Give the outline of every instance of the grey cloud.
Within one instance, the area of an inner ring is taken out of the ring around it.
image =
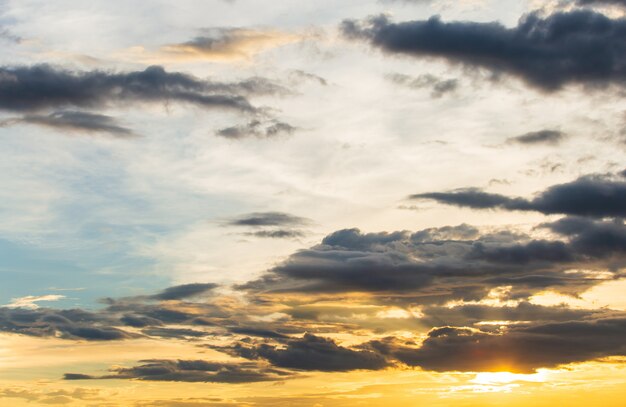
[[[568,183],[555,185],[543,191],[533,199],[513,198],[498,194],[487,193],[477,189],[463,189],[447,192],[434,192],[411,195],[409,199],[429,199],[446,204],[477,209],[500,209],[526,211],[536,211],[546,214],[559,214],[596,217],[626,217],[626,181],[623,176],[599,176],[585,176]]]
[[[191,284],[187,284],[170,287],[155,295],[149,296],[149,298],[157,300],[179,300],[204,294],[208,293],[218,287],[218,284],[208,283],[193,283]]]
[[[394,23],[384,16],[375,17],[363,22],[347,20],[341,24],[341,30],[346,38],[365,42],[388,53],[425,57],[434,57],[476,68],[485,68],[495,73],[505,73],[516,76],[536,87],[545,91],[555,91],[567,84],[574,83],[594,85],[605,85],[613,83],[623,85],[626,80],[626,20],[622,18],[613,19],[590,10],[577,10],[569,12],[560,12],[544,17],[537,13],[532,13],[522,18],[516,27],[507,28],[498,23],[456,22],[443,22],[438,16],[425,20]]]
[[[308,219],[281,212],[257,212],[253,213],[242,215],[229,221],[226,225],[233,226],[259,227],[272,226],[299,226],[308,224],[310,222]]]
[[[289,124],[275,120],[270,120],[269,122],[265,122],[258,120],[254,120],[244,125],[234,126],[221,129],[216,132],[218,136],[230,139],[242,139],[251,137],[262,138],[271,138],[279,136],[292,134],[297,128]]]
[[[129,368],[118,368],[112,369],[112,374],[99,376],[71,373],[65,374],[64,379],[69,380],[121,379],[133,379],[147,381],[198,382],[227,383],[247,383],[268,381],[283,380],[288,377],[289,373],[269,368],[263,368],[251,363],[238,364],[211,362],[200,360],[144,360],[141,365]]]
[[[506,306],[495,306],[479,304],[466,304],[453,307],[445,306],[429,306],[422,309],[424,316],[421,321],[425,324],[432,327],[447,326],[472,326],[485,321],[502,321],[543,323],[550,322],[563,322],[577,320],[592,319],[602,317],[606,312],[602,310],[574,309],[569,308],[564,305],[558,306],[542,306],[523,301],[516,305]]]
[[[247,112],[257,112],[244,95],[260,93],[275,93],[277,88],[269,86],[267,81],[256,79],[234,83],[222,83],[199,79],[186,74],[175,72],[168,72],[160,66],[151,66],[142,71],[120,73],[100,71],[76,72],[45,65],[6,67],[0,68],[0,109],[12,111],[34,111],[46,109],[73,108],[98,108],[113,104],[121,104],[133,102],[160,103],[176,102],[189,104],[204,108],[221,108]]]
[[[622,222],[594,221],[567,236],[566,240],[533,240],[527,236],[505,233],[474,236],[474,231],[466,226],[445,229],[440,232],[430,229],[412,234],[405,232],[363,234],[356,229],[338,231],[324,238],[321,244],[295,253],[257,280],[238,286],[238,288],[264,295],[279,295],[283,293],[336,293],[364,292],[375,294],[379,300],[389,303],[407,301],[424,304],[441,303],[452,300],[478,300],[485,297],[490,289],[502,286],[512,286],[510,296],[519,299],[548,288],[565,293],[578,293],[600,282],[594,276],[568,271],[574,266],[603,270],[608,267],[613,269],[616,261],[623,261],[626,253],[624,242],[626,227]],[[470,232],[461,240],[453,239],[466,232]],[[560,224],[543,226],[557,230]]]
[[[267,360],[275,366],[300,370],[335,371],[364,370],[378,370],[388,366],[386,359],[379,354],[366,350],[355,350],[337,345],[333,340],[306,333],[303,338],[287,341],[285,348],[264,344],[249,347],[242,345],[236,346],[230,350],[235,355],[250,359],[262,358]]]
[[[239,327],[233,327],[228,330],[235,334],[266,338],[281,339],[285,339],[289,336],[270,330],[257,328]]]
[[[388,75],[387,78],[394,83],[414,89],[420,89],[427,88],[431,90],[431,96],[434,98],[438,98],[448,93],[454,92],[458,88],[459,84],[458,79],[442,79],[430,74],[421,75],[417,77],[413,77],[406,75],[397,73]]]
[[[285,239],[290,239],[297,238],[305,236],[304,232],[298,230],[279,229],[275,230],[264,230],[247,233],[246,235],[252,236],[260,238]]]
[[[45,115],[31,114],[18,118],[4,120],[0,125],[28,124],[32,124],[60,130],[73,132],[104,133],[117,137],[125,138],[135,136],[131,129],[119,125],[115,118],[105,115],[76,111],[58,111]]]
[[[0,331],[38,337],[58,337],[73,340],[103,341],[129,339],[138,336],[114,327],[114,321],[104,316],[81,310],[63,310],[39,309],[33,310],[0,308]]]
[[[435,371],[504,371],[530,373],[541,367],[554,367],[565,364],[592,360],[610,356],[622,356],[626,354],[626,347],[623,338],[626,333],[626,319],[622,317],[580,321],[572,321],[512,326],[501,332],[490,332],[461,327],[439,327],[430,331],[427,338],[420,347],[400,343],[395,340],[370,342],[369,348],[374,349],[405,364]]]
[[[154,328],[143,329],[141,332],[145,335],[154,337],[169,338],[179,339],[192,338],[199,338],[207,336],[209,334],[206,332],[184,328],[163,328],[158,327]]]
[[[609,5],[622,6],[626,7],[626,0],[575,0],[576,4],[580,6],[584,6],[605,5]]]
[[[508,139],[507,142],[528,145],[542,144],[555,145],[559,144],[560,142],[564,140],[566,136],[563,132],[554,130],[540,130],[542,131],[530,132],[519,136],[513,137]]]

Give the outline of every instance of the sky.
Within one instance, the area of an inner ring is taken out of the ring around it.
[[[18,406],[324,406],[487,406],[621,406],[626,394],[626,51],[626,2],[622,0],[282,0],[72,1],[0,0],[0,280],[0,405]]]

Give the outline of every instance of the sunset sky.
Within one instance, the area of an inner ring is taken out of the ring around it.
[[[367,406],[624,406],[626,391],[626,0],[82,0],[0,0],[0,298],[0,406],[180,407],[197,406]]]

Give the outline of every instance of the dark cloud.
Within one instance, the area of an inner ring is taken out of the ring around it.
[[[266,359],[274,366],[299,370],[334,371],[365,370],[378,370],[388,366],[386,359],[377,353],[366,350],[355,350],[340,346],[332,340],[306,333],[303,338],[287,341],[285,348],[264,344],[248,346],[238,345],[229,350],[235,355],[250,359]]]
[[[262,138],[271,138],[279,136],[292,134],[296,129],[296,128],[287,123],[282,122],[275,120],[271,120],[268,122],[257,120],[253,120],[245,125],[235,126],[224,128],[217,131],[218,136],[230,139],[242,139],[251,137]]]
[[[539,368],[548,368],[565,364],[593,360],[610,356],[622,356],[626,354],[626,344],[623,340],[626,330],[626,319],[622,317],[581,321],[573,321],[511,326],[501,332],[492,332],[462,327],[439,327],[431,330],[426,340],[418,348],[412,344],[404,344],[396,340],[380,341],[373,341],[366,347],[411,366],[418,366],[425,370],[442,371],[504,371],[530,373]]]
[[[310,222],[308,219],[281,212],[258,212],[242,215],[229,221],[226,225],[233,226],[261,227],[272,226],[299,226],[308,224]]]
[[[447,192],[438,192],[424,193],[412,195],[409,199],[429,199],[446,204],[477,209],[499,209],[525,211],[535,211],[547,214],[559,214],[596,217],[626,217],[626,180],[621,176],[585,176],[571,182],[553,186],[540,193],[534,199],[512,198],[503,195],[484,192],[478,189],[463,189]]]
[[[387,78],[394,83],[414,89],[421,89],[426,88],[431,90],[431,96],[434,98],[438,98],[448,93],[454,92],[459,87],[459,81],[456,79],[441,79],[433,75],[427,74],[416,77],[396,73],[388,75]]]
[[[277,332],[265,329],[254,328],[238,327],[229,328],[229,331],[235,334],[266,338],[281,339],[285,339],[289,337]]]
[[[515,305],[498,306],[479,304],[465,304],[452,307],[448,306],[427,306],[422,309],[423,316],[421,322],[429,327],[450,326],[479,326],[486,321],[492,321],[495,327],[500,322],[505,326],[507,322],[522,323],[563,322],[575,320],[592,319],[602,317],[606,312],[602,310],[572,309],[564,305],[556,306],[542,306],[523,301]]]
[[[577,267],[601,271],[608,268],[618,271],[614,265],[624,261],[626,226],[620,221],[589,221],[575,229],[569,228],[565,234],[563,224],[581,222],[574,219],[567,219],[556,223],[543,225],[564,236],[565,240],[542,240],[505,232],[476,236],[476,231],[466,225],[454,228],[444,228],[440,231],[429,229],[412,234],[405,232],[363,234],[357,229],[340,230],[324,238],[321,244],[295,253],[257,280],[239,286],[239,288],[266,295],[276,295],[294,293],[324,294],[360,292],[375,294],[379,300],[388,303],[409,302],[427,304],[458,300],[470,301],[483,299],[492,288],[511,286],[510,298],[522,299],[547,288],[569,294],[580,292],[602,281],[592,276],[570,270]]]
[[[438,16],[426,20],[394,23],[384,16],[375,17],[363,22],[347,20],[340,25],[345,38],[364,41],[391,54],[399,54],[420,57],[435,57],[472,67],[485,68],[495,73],[505,73],[519,77],[528,83],[546,91],[554,91],[569,83],[576,83],[596,85],[623,84],[626,80],[626,20],[621,18],[613,19],[590,10],[577,10],[569,12],[560,12],[544,17],[537,13],[532,13],[522,18],[516,27],[508,28],[498,23],[456,22],[443,22]]]
[[[137,337],[137,335],[116,328],[113,321],[108,317],[94,313],[77,309],[73,310],[62,310],[40,309],[33,310],[4,308],[0,306],[0,331],[38,337],[58,337],[64,339],[76,340],[99,341],[119,340]]]
[[[142,71],[120,73],[100,71],[76,72],[45,65],[31,66],[5,67],[0,68],[0,109],[12,111],[34,111],[46,109],[73,108],[100,108],[112,104],[125,104],[134,102],[153,103],[165,103],[174,102],[185,103],[204,108],[217,108],[230,109],[245,112],[257,112],[256,108],[251,105],[245,95],[275,93],[283,89],[260,78],[234,83],[222,83],[199,79],[186,74],[175,72],[168,72],[160,66],[152,66]]]
[[[609,258],[622,255],[626,252],[626,227],[623,220],[619,219],[612,221],[602,222],[594,221],[584,218],[567,217],[551,223],[543,224],[542,226],[562,235],[567,236],[570,240],[569,245],[574,253],[592,258]]]
[[[115,118],[105,115],[76,111],[58,111],[47,115],[29,114],[20,118],[8,119],[0,123],[0,125],[31,124],[47,127],[63,131],[95,133],[105,133],[117,137],[131,137],[136,135],[130,129],[120,125]]]
[[[1,39],[8,42],[16,44],[20,44],[23,40],[22,38],[18,36],[13,34],[10,30],[6,29],[7,28],[0,27],[0,39]]]
[[[263,368],[251,363],[235,364],[211,362],[200,360],[144,360],[142,365],[129,368],[116,368],[111,370],[112,374],[100,376],[95,376],[72,373],[65,374],[64,379],[69,380],[120,379],[132,379],[148,381],[199,382],[226,383],[246,383],[281,380],[288,378],[289,373],[269,368]]]
[[[626,0],[575,0],[575,3],[580,6],[584,6],[605,5],[610,5],[621,6],[626,7]]]
[[[508,139],[507,142],[527,145],[544,144],[552,145],[556,145],[563,141],[566,136],[563,132],[554,130],[540,130],[542,131],[530,132],[519,136],[513,137]]]
[[[207,336],[209,334],[206,332],[191,329],[181,328],[162,328],[158,327],[156,328],[150,328],[141,330],[142,334],[149,336],[165,338],[181,339],[190,338],[199,338]]]
[[[252,236],[260,238],[285,239],[292,239],[301,237],[306,236],[304,232],[298,230],[279,229],[275,230],[264,230],[247,233],[248,236]]]
[[[194,283],[190,284],[181,285],[170,287],[155,295],[149,296],[149,298],[157,300],[179,300],[187,298],[205,294],[213,290],[219,286],[217,284],[209,283]]]

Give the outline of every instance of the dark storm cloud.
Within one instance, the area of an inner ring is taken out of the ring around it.
[[[417,77],[412,77],[407,75],[394,73],[386,76],[392,82],[402,86],[405,86],[412,89],[421,89],[426,88],[431,90],[431,96],[434,98],[438,98],[448,93],[454,92],[459,87],[459,81],[456,79],[442,79],[430,74],[421,75]]]
[[[251,137],[262,138],[271,138],[279,136],[292,134],[296,129],[296,128],[287,123],[274,120],[267,122],[263,122],[259,120],[253,120],[245,125],[235,126],[224,128],[217,131],[218,136],[230,139],[242,139]]]
[[[247,112],[257,112],[244,95],[276,93],[280,88],[260,78],[234,83],[222,83],[199,79],[186,74],[175,72],[168,72],[160,66],[151,66],[142,71],[120,73],[100,71],[76,72],[45,65],[6,67],[0,68],[0,109],[12,111],[34,111],[46,109],[73,108],[98,108],[113,104],[123,104],[133,102],[158,103],[180,102],[204,108],[221,108]]]
[[[555,185],[539,193],[534,199],[513,198],[503,195],[484,192],[478,189],[464,189],[447,192],[434,192],[411,195],[409,199],[429,199],[446,204],[477,209],[498,209],[540,212],[546,214],[559,214],[594,217],[626,217],[626,180],[622,175],[617,176],[585,176],[568,183]]]
[[[516,27],[508,28],[498,23],[456,22],[443,22],[438,16],[425,20],[394,23],[384,16],[373,17],[366,21],[345,20],[340,26],[345,38],[363,41],[388,53],[424,57],[434,57],[476,68],[485,68],[495,73],[505,73],[519,77],[528,83],[546,91],[554,91],[569,83],[604,85],[612,83],[623,85],[626,80],[626,20],[622,18],[613,19],[590,10],[577,10],[569,12],[560,12],[544,17],[537,13],[532,13],[522,18]]]
[[[0,125],[31,124],[47,127],[63,131],[95,133],[105,133],[117,137],[131,137],[135,135],[130,129],[122,126],[112,117],[104,115],[77,111],[59,111],[44,115],[32,114],[26,115],[20,118],[8,119],[0,123]]]
[[[574,294],[601,282],[594,276],[572,271],[572,267],[584,267],[595,270],[611,269],[617,271],[616,265],[623,263],[626,256],[626,226],[620,221],[589,221],[579,226],[581,220],[565,219],[555,223],[542,225],[567,238],[563,240],[541,240],[505,232],[475,236],[471,227],[444,228],[440,231],[429,229],[412,234],[405,232],[363,234],[356,229],[338,231],[324,238],[321,244],[295,253],[257,280],[238,287],[258,294],[305,293],[309,294],[363,292],[375,294],[379,300],[388,303],[411,302],[425,304],[434,304],[454,300],[481,300],[494,287],[511,286],[510,298],[523,299],[548,288],[565,293]]]
[[[285,348],[266,344],[254,345],[250,346],[242,345],[235,346],[230,351],[235,355],[250,359],[264,359],[270,362],[274,366],[299,370],[332,371],[371,370],[378,370],[388,366],[387,360],[380,354],[366,350],[355,350],[340,346],[332,340],[306,333],[303,338],[287,341]]]
[[[147,381],[198,382],[225,383],[246,383],[281,380],[289,377],[289,373],[269,368],[262,368],[253,363],[231,364],[227,363],[209,362],[201,360],[144,360],[141,365],[129,368],[116,368],[111,370],[112,374],[100,376],[95,376],[73,373],[65,373],[64,380],[114,379],[131,379]]]
[[[310,222],[308,219],[281,212],[254,212],[256,213],[245,214],[233,219],[226,224],[232,226],[262,227],[271,226],[299,226],[307,224]]]
[[[566,135],[562,131],[548,130],[543,130],[535,132],[530,132],[519,136],[513,137],[508,139],[507,142],[527,145],[544,144],[552,145],[556,145],[563,141]]]
[[[581,321],[572,321],[512,326],[502,332],[488,332],[469,328],[449,327],[439,327],[431,330],[420,348],[394,340],[373,341],[364,348],[373,349],[389,357],[411,366],[418,366],[425,370],[442,371],[505,371],[530,373],[539,368],[548,368],[570,363],[588,361],[611,356],[626,356],[626,344],[623,339],[626,334],[626,319],[621,317]]]

